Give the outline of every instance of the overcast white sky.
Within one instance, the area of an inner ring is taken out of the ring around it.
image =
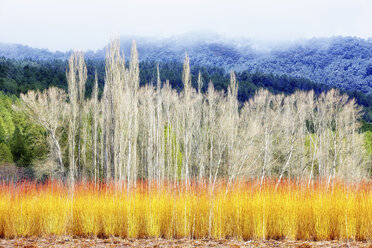
[[[324,37],[337,35],[350,36],[356,36],[366,38],[372,37],[372,0],[220,0],[100,0],[0,0],[0,42],[18,43],[40,48],[48,48],[52,50],[87,49],[98,49],[103,47],[112,35],[171,36],[195,30],[207,30],[232,37],[244,37],[267,41],[290,40],[301,38]]]

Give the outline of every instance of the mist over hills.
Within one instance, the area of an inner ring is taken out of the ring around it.
[[[153,61],[166,62],[173,61],[182,62],[187,51],[192,65],[210,66],[221,67],[227,72],[232,69],[238,71],[247,70],[253,72],[271,73],[301,78],[307,78],[317,83],[321,83],[347,90],[356,90],[366,93],[372,93],[372,39],[365,39],[349,37],[316,38],[283,43],[265,43],[244,39],[230,39],[211,33],[204,33],[200,32],[167,38],[157,39],[138,37],[121,37],[121,46],[127,58],[129,58],[131,42],[136,39],[139,55],[141,61]],[[46,49],[37,49],[26,46],[0,43],[0,57],[16,59],[47,60],[64,60],[68,58],[72,51],[62,52],[52,52]],[[85,55],[86,59],[101,60],[105,58],[106,47],[96,51],[87,51]]]

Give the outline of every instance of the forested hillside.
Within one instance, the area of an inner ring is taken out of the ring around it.
[[[56,86],[67,90],[67,84],[65,72],[67,67],[67,61],[61,60],[46,61],[28,60],[20,60],[0,58],[0,88],[4,93],[18,95],[27,91],[37,89],[42,90],[52,86]],[[329,85],[315,83],[305,78],[297,78],[284,75],[266,74],[259,72],[249,72],[248,70],[235,73],[239,84],[238,98],[241,104],[253,96],[256,91],[260,88],[264,88],[275,94],[280,93],[288,94],[293,93],[297,90],[314,90],[315,94],[319,94],[331,88]],[[212,81],[216,89],[226,91],[229,83],[229,76],[224,69],[218,67],[193,65],[191,68],[191,77],[193,88],[197,86],[197,77],[199,70],[204,81],[207,82]],[[169,79],[171,86],[178,91],[183,90],[182,76],[182,63],[178,62],[159,62],[160,76],[162,81]],[[88,74],[86,95],[90,96],[93,85],[95,71],[97,71],[99,89],[102,93],[104,83],[105,67],[104,61],[100,60],[86,60]],[[364,106],[364,119],[367,121],[372,121],[372,95],[363,93],[359,91],[343,91],[351,97],[356,99],[358,104]],[[156,80],[156,67],[157,63],[153,61],[140,62],[140,85],[150,84],[154,84]],[[202,91],[206,90],[207,86],[205,84]]]
[[[231,68],[239,72],[247,70],[252,73],[259,72],[290,76],[298,78],[306,78],[315,82],[337,87],[346,90],[357,90],[366,93],[372,93],[372,41],[358,38],[350,37],[317,38],[306,40],[267,45],[247,40],[228,40],[212,34],[204,35],[200,34],[191,34],[165,39],[136,38],[139,44],[138,49],[142,61],[150,61],[167,62],[174,61],[180,63],[187,51],[192,65],[223,68],[227,74]],[[67,60],[71,52],[57,52],[53,53],[44,49],[34,49],[20,45],[14,45],[0,44],[0,56],[17,59],[27,59],[51,61],[57,59]],[[94,52],[89,51],[85,54],[85,58],[95,60],[104,60],[106,48]],[[122,38],[121,45],[126,54],[128,54],[132,38]]]
[[[348,37],[318,38],[300,41],[290,42],[284,44],[264,45],[256,44],[249,41],[228,41],[222,40],[217,37],[202,40],[195,37],[195,39],[182,37],[174,40],[140,42],[139,51],[143,60],[173,61],[172,60],[180,61],[184,55],[185,51],[187,51],[193,64],[208,66],[216,66],[221,67],[227,70],[233,69],[237,71],[242,71],[247,70],[251,72],[259,71],[264,73],[285,74],[290,76],[307,78],[315,82],[325,84],[347,90],[358,90],[367,93],[372,92],[372,41],[358,38]],[[124,50],[129,51],[129,46],[130,40],[123,40],[122,43],[125,48]]]

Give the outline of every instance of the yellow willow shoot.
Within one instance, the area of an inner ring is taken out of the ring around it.
[[[83,237],[103,237],[116,236],[126,238],[205,238],[222,239],[227,238],[246,239],[267,239],[338,240],[372,240],[372,184],[362,182],[348,186],[341,181],[335,184],[330,190],[325,183],[318,182],[308,189],[306,181],[295,184],[283,179],[277,188],[277,180],[266,180],[263,186],[257,181],[230,184],[228,189],[226,182],[219,182],[211,192],[212,185],[193,182],[187,186],[183,183],[175,184],[166,182],[149,184],[145,182],[137,182],[135,187],[128,188],[124,185],[84,183],[75,185],[74,195],[70,194],[69,188],[61,183],[56,182],[40,185],[29,183],[0,185],[0,236],[8,238],[19,237],[59,235],[71,235]]]

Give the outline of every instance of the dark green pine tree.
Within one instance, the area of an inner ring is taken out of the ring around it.
[[[26,167],[31,164],[32,160],[32,153],[30,150],[30,145],[28,141],[27,136],[21,132],[20,128],[17,125],[16,128],[13,134],[12,138],[10,142],[10,146],[13,157],[14,162],[18,165],[16,166]]]

